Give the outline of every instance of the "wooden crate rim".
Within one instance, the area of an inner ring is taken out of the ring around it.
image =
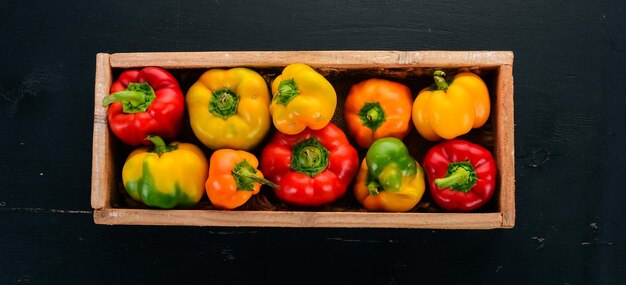
[[[250,227],[295,227],[318,228],[412,228],[463,229],[490,229],[502,227],[502,213],[392,213],[370,212],[316,212],[294,211],[243,211],[205,210],[164,210],[142,209],[100,209],[94,211],[94,220],[97,224],[120,225],[146,225],[219,226]],[[365,219],[369,223],[364,223]]]
[[[165,68],[193,68],[239,66],[284,66],[296,62],[301,62],[316,67],[354,68],[375,67],[382,65],[389,67],[484,67],[506,65],[512,65],[514,56],[512,51],[397,51],[387,50],[375,51],[353,50],[338,50],[334,51],[220,51],[198,52],[148,52],[116,53],[110,54],[110,63],[112,68],[129,68],[153,65]]]

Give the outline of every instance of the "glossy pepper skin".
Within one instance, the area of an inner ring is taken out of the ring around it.
[[[142,147],[132,152],[128,157],[123,167],[122,174],[123,183],[130,197],[149,206],[166,209],[173,208],[187,208],[197,204],[204,192],[204,184],[207,178],[208,164],[203,152],[193,144],[175,142],[168,145],[158,136],[150,136],[146,139],[154,143],[154,148]]]
[[[413,105],[412,117],[415,127],[423,137],[431,141],[436,141],[442,138],[447,139],[453,139],[468,132],[473,128],[479,128],[488,120],[490,112],[490,104],[488,90],[483,80],[476,74],[469,72],[458,73],[450,83],[444,79],[445,73],[441,71],[434,71],[435,85],[429,88],[423,89],[416,98]]]
[[[278,184],[281,188],[274,191],[279,199],[289,204],[297,206],[318,206],[330,203],[344,195],[348,186],[356,173],[359,161],[357,151],[349,143],[344,133],[334,124],[330,123],[325,127],[318,130],[312,130],[308,128],[296,135],[289,135],[277,132],[267,146],[263,149],[261,159],[261,169],[268,179]]]
[[[259,193],[262,184],[275,188],[279,186],[265,179],[262,173],[256,169],[258,166],[258,160],[254,155],[248,152],[229,149],[221,149],[214,152],[210,159],[209,175],[205,185],[207,194],[213,206],[220,209],[232,210],[244,204],[254,195]]]
[[[147,67],[140,70],[125,70],[111,86],[111,94],[103,99],[102,103],[104,107],[108,107],[108,122],[113,133],[125,144],[133,146],[142,145],[151,145],[150,141],[144,139],[149,135],[156,135],[166,139],[172,139],[178,135],[182,127],[182,120],[184,112],[184,97],[177,81],[169,72],[157,67]]]
[[[410,156],[408,150],[401,140],[389,137],[376,140],[369,149],[359,171],[354,188],[356,198],[367,210],[374,211],[404,212],[410,210],[418,204],[425,191],[424,172],[414,158]]]
[[[464,140],[457,140],[443,141],[431,148],[424,157],[424,166],[428,179],[432,198],[440,207],[447,211],[468,212],[479,208],[489,201],[495,190],[496,171],[497,167],[492,155],[487,149]]]
[[[210,149],[214,150],[222,148],[249,150],[258,145],[267,133],[270,127],[269,99],[269,92],[266,81],[255,71],[245,68],[234,68],[229,70],[215,69],[208,70],[192,86],[187,92],[186,101],[191,125],[194,133],[199,140]]]
[[[332,85],[320,74],[307,65],[298,63],[287,66],[278,77],[275,78],[271,86],[274,95],[270,106],[270,110],[272,117],[274,126],[281,132],[289,135],[300,133],[307,127],[314,130],[318,130],[326,126],[332,118],[336,107],[337,101],[336,93]]]
[[[385,137],[394,137],[402,139],[410,132],[411,110],[413,101],[410,89],[405,85],[395,82],[383,79],[373,78],[361,82],[352,86],[350,92],[346,98],[344,115],[350,133],[361,147],[367,148],[372,144],[374,140]]]

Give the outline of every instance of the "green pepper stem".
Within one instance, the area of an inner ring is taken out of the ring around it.
[[[385,120],[385,112],[378,102],[366,102],[363,106],[359,111],[358,114],[361,120],[363,125],[373,130],[375,130],[382,125]]]
[[[463,168],[459,168],[456,170],[450,175],[444,178],[441,178],[435,179],[435,183],[438,187],[443,189],[451,186],[457,184],[461,183],[465,181],[469,178],[469,171]]]
[[[300,94],[299,89],[294,78],[290,79],[281,81],[277,89],[277,92],[274,97],[278,104],[283,104],[281,105],[287,106],[290,101]]]
[[[465,193],[471,190],[476,183],[478,179],[476,172],[474,168],[468,160],[464,162],[454,162],[449,164],[446,176],[447,177],[435,179],[434,183],[440,188],[444,189],[449,187],[452,190],[459,191]]]
[[[263,185],[266,185],[274,189],[280,189],[280,186],[266,179],[262,178],[258,176],[254,173],[252,173],[247,170],[243,168],[238,171],[234,171],[232,175],[237,175],[241,177],[241,178],[248,179],[252,180]]]
[[[377,110],[375,109],[370,109],[367,113],[367,118],[370,123],[376,122],[379,116],[379,114]]]
[[[379,190],[377,189],[381,186],[380,185],[377,181],[373,180],[367,184],[367,187],[369,194],[373,196],[379,194]]]
[[[442,71],[440,70],[436,70],[433,75],[435,83],[437,87],[437,90],[447,90],[447,89],[449,86],[444,77],[447,75]]]
[[[126,90],[117,92],[109,95],[102,99],[102,103],[103,107],[108,107],[110,104],[121,101],[124,113],[135,113],[146,112],[146,111],[156,97],[155,93],[151,86],[145,82],[140,83],[129,83]]]
[[[321,154],[321,150],[319,148],[312,146],[308,146],[303,148],[301,152],[297,155],[299,155],[299,159],[304,167],[313,167],[319,164]]]
[[[310,138],[310,139],[299,142],[292,149],[292,154],[291,169],[304,174],[314,177],[323,171],[328,165],[330,152],[315,138]]]
[[[230,89],[225,88],[213,92],[212,97],[209,104],[209,111],[213,114],[223,119],[226,119],[237,112],[240,99],[238,95]]]
[[[118,92],[109,95],[103,98],[102,103],[103,107],[106,107],[113,103],[118,102],[127,101],[136,106],[142,104],[146,102],[146,94],[140,91],[131,91],[126,90]]]
[[[145,139],[151,141],[154,145],[154,152],[156,152],[159,157],[163,154],[177,149],[179,145],[167,145],[163,139],[161,137],[153,135],[148,135]]]

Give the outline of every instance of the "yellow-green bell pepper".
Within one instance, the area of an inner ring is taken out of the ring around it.
[[[213,150],[225,148],[244,150],[250,150],[260,143],[270,129],[269,92],[266,81],[255,71],[245,68],[234,68],[229,70],[217,69],[212,69],[204,73],[189,89],[186,96],[186,102],[189,114],[191,126],[196,137],[209,148]]]
[[[123,167],[122,174],[122,179],[126,190],[132,199],[143,203],[149,206],[167,209],[176,207],[185,208],[195,205],[203,197],[205,183],[208,175],[208,163],[204,154],[199,148],[192,144],[175,142],[167,146],[159,136],[148,136],[148,140],[154,144],[154,148],[143,147],[135,150],[128,157]]]
[[[425,191],[424,171],[411,155],[401,140],[393,137],[377,139],[371,146],[368,151],[357,176],[354,188],[355,196],[366,210],[375,211],[404,212],[408,211],[415,207],[421,199]]]
[[[272,84],[272,92],[274,95],[270,106],[270,110],[274,125],[279,131],[285,134],[291,135],[299,133],[307,127],[314,130],[318,130],[324,128],[331,120],[334,114],[337,102],[337,98],[335,90],[328,80],[307,65],[299,63],[289,65],[283,70],[282,74],[275,78]]]

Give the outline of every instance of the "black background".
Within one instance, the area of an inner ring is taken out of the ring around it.
[[[209,1],[79,1],[70,4],[54,1],[0,1],[0,284],[58,284],[201,283],[380,284],[456,283],[471,284],[623,284],[626,280],[626,203],[624,155],[625,129],[626,4],[622,1],[480,1],[300,1],[266,2],[213,0]],[[480,231],[368,229],[300,229],[104,226],[93,224],[90,203],[90,188],[95,54],[101,52],[263,50],[510,50],[514,51],[517,218],[515,229]]]

